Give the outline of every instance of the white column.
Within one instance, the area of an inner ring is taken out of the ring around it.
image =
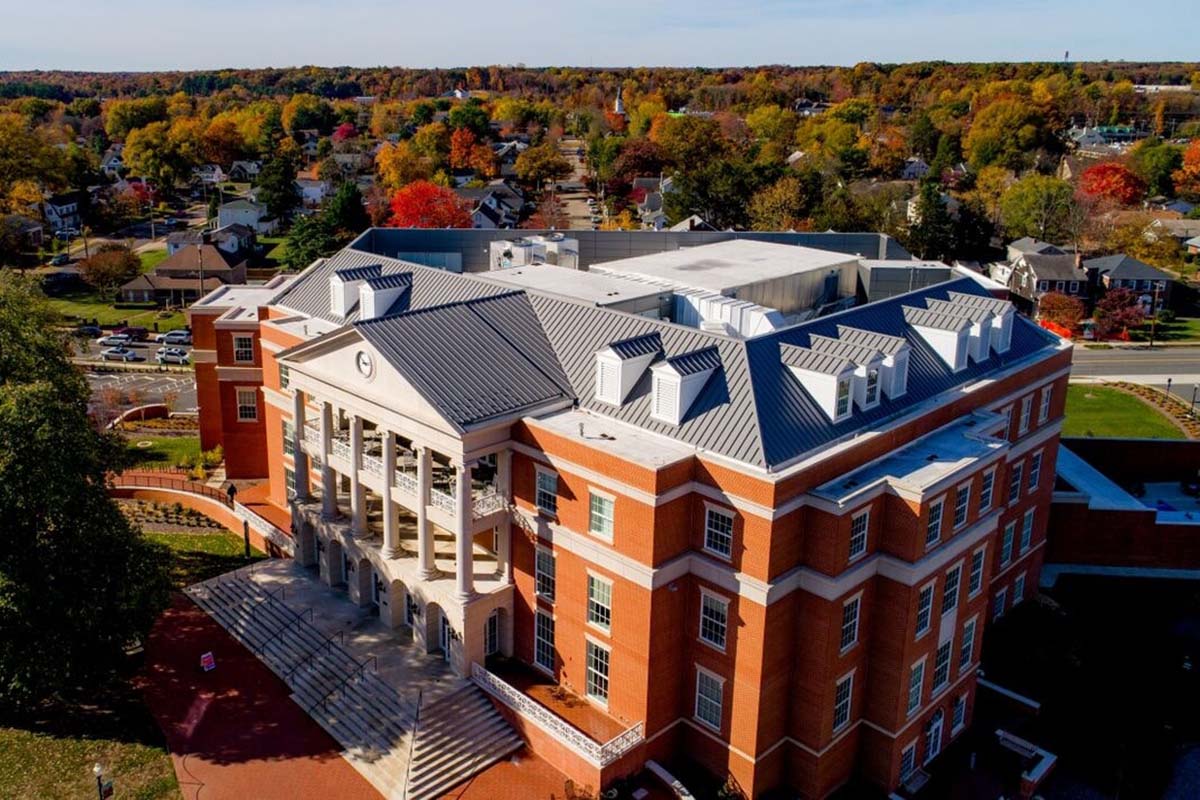
[[[469,600],[474,593],[473,582],[472,498],[471,489],[472,467],[468,464],[456,468],[456,593],[460,601]]]
[[[308,500],[310,491],[309,474],[309,460],[307,454],[303,449],[303,440],[306,418],[306,409],[304,393],[296,389],[293,400],[293,455],[296,499],[300,501]]]
[[[501,578],[506,583],[512,583],[513,575],[511,566],[512,552],[511,542],[512,530],[510,514],[506,511],[498,530],[498,545],[497,560]],[[511,450],[502,450],[497,455],[497,492],[507,506],[511,505]]]
[[[431,479],[431,454],[429,448],[420,445],[417,449],[417,494],[416,503],[419,574],[422,580],[432,579],[437,573],[435,559],[433,534],[427,516]]]
[[[321,417],[321,427],[322,479],[323,490],[322,503],[322,515],[330,520],[337,515],[337,484],[335,472],[330,464],[330,456],[332,447],[333,427],[333,409],[331,403],[326,402],[322,404]]]
[[[397,538],[397,512],[391,500],[392,484],[394,479],[396,463],[396,456],[395,449],[396,437],[394,432],[387,430],[383,438],[383,478],[382,487],[383,521],[383,555],[387,558],[397,558],[400,554]]]
[[[351,419],[350,437],[351,491],[351,512],[354,532],[356,536],[364,534],[367,530],[367,512],[365,500],[365,488],[360,481],[360,471],[362,466],[363,420],[355,414]]]

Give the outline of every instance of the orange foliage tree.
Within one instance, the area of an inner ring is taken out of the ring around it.
[[[477,142],[477,137],[469,128],[461,127],[454,130],[450,138],[449,164],[454,169],[466,169],[471,166],[472,154]]]
[[[387,224],[392,227],[431,228],[471,228],[472,224],[469,204],[451,190],[425,180],[417,180],[394,192],[390,201],[391,215]]]
[[[1179,194],[1190,199],[1200,200],[1200,138],[1192,141],[1184,153],[1181,167],[1172,174],[1176,189]]]
[[[1145,195],[1146,183],[1128,168],[1116,162],[1105,162],[1088,167],[1082,174],[1080,180],[1080,188],[1087,196],[1106,198],[1125,205],[1133,204]]]

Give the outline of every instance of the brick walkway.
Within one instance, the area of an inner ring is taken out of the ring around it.
[[[146,645],[146,668],[141,682],[144,695],[167,739],[185,800],[316,800],[379,800],[380,794],[341,757],[337,743],[291,700],[286,686],[206,614],[180,595],[154,626]],[[199,669],[200,654],[212,650],[218,667],[206,674]]]

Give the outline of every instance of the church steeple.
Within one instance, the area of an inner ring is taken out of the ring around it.
[[[614,114],[624,117],[626,112],[625,111],[623,99],[623,92],[622,87],[618,86],[616,97],[614,104]]]

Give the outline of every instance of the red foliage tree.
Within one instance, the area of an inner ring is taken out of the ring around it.
[[[1082,173],[1080,180],[1080,188],[1087,196],[1106,198],[1113,200],[1124,205],[1129,205],[1138,201],[1146,192],[1146,183],[1128,168],[1116,162],[1106,162],[1091,166]]]
[[[1075,333],[1084,315],[1085,308],[1082,300],[1057,292],[1050,292],[1042,296],[1038,308],[1038,314],[1043,319]]]
[[[333,131],[331,138],[334,143],[340,143],[356,137],[358,132],[354,124],[348,122],[344,122]]]
[[[1144,323],[1144,316],[1138,302],[1138,296],[1130,289],[1119,288],[1110,290],[1098,301],[1094,316],[1097,332],[1102,339],[1124,332],[1132,327],[1138,327]]]
[[[423,180],[415,181],[396,191],[390,199],[391,216],[387,225],[394,227],[429,228],[471,228],[472,224],[469,204],[451,190]]]
[[[473,150],[477,142],[476,136],[470,129],[463,127],[454,130],[450,138],[450,144],[449,163],[452,168],[458,170],[468,169],[471,165]]]

